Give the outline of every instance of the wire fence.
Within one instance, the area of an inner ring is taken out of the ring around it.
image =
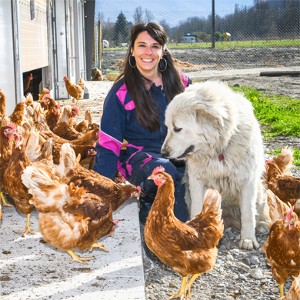
[[[288,0],[276,1],[259,1],[252,7],[239,9],[237,6],[233,13],[219,12],[212,13],[196,12],[189,12],[190,17],[181,22],[182,17],[186,12],[181,13],[169,11],[167,16],[174,16],[169,23],[165,20],[159,21],[165,28],[169,36],[168,47],[179,63],[183,71],[189,70],[198,71],[205,69],[221,69],[264,67],[300,66],[300,1]],[[130,28],[134,23],[141,21],[157,21],[158,15],[138,8],[132,12],[114,12],[105,15],[98,13],[95,23],[95,49],[94,61],[95,67],[102,69],[104,73],[111,70],[119,70],[122,66],[122,61],[128,48]],[[277,3],[277,5],[270,5],[270,3]],[[128,16],[133,16],[131,20]]]

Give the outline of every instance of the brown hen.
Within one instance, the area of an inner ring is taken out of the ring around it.
[[[77,160],[73,149],[71,148],[70,144],[67,143],[62,146],[60,163],[57,169],[57,174],[67,183],[73,182],[76,186],[83,187],[90,193],[93,193],[102,198],[102,200],[108,203],[112,206],[112,211],[116,211],[125,201],[135,197],[139,199],[140,188],[130,184],[122,184],[116,183],[112,180],[92,170],[88,170],[80,165]]]
[[[263,249],[267,259],[271,266],[273,275],[276,281],[279,285],[280,292],[280,296],[284,297],[284,284],[288,277],[297,277],[300,273],[300,249],[299,245],[300,235],[300,222],[297,215],[293,211],[293,207],[289,207],[276,196],[271,190],[267,190],[267,194],[270,212],[270,217],[273,222],[271,225],[269,234],[264,244]],[[274,220],[279,217],[279,219]]]
[[[63,138],[69,140],[73,140],[79,138],[83,136],[83,134],[77,131],[73,126],[71,118],[70,112],[67,106],[66,105],[63,109],[59,119],[56,125],[52,130],[54,133]]]
[[[182,283],[179,291],[171,296],[170,299],[180,297],[180,299],[189,299],[191,286],[198,276],[212,269],[215,263],[218,251],[217,246],[219,241],[223,235],[224,227],[220,209],[221,201],[221,197],[218,191],[210,189],[205,193],[203,204],[203,208],[201,213],[197,215],[194,219],[184,223],[177,219],[174,214],[174,183],[172,177],[161,167],[157,167],[149,178],[159,187],[153,204],[146,220],[144,232],[145,237],[145,241],[149,249],[165,264],[173,268],[173,270],[182,276]]]
[[[290,289],[287,293],[281,300],[300,300],[300,274],[298,277],[294,279],[292,285]]]
[[[83,98],[84,91],[80,85],[73,83],[70,80],[67,76],[64,76],[65,85],[67,90],[68,94],[75,99],[76,99],[75,103],[76,103],[81,99]]]
[[[60,181],[58,177],[54,178],[52,174],[42,168],[27,167],[22,176],[22,180],[29,192],[33,197],[31,202],[36,208],[39,213],[39,227],[44,240],[54,246],[65,251],[71,256],[74,261],[84,264],[93,257],[81,257],[73,252],[74,247],[80,250],[90,250],[96,247],[108,251],[101,243],[97,242],[99,238],[113,233],[115,224],[112,219],[112,213],[111,206],[94,194],[89,193],[82,187],[76,187],[74,183],[67,184]]]
[[[0,89],[0,117],[4,116],[6,112],[6,96],[4,92]],[[1,118],[0,120],[0,126],[1,124]]]
[[[4,125],[0,127],[0,201],[2,201],[4,206],[12,206],[11,204],[7,203],[7,202],[4,196],[4,187],[3,182],[4,178],[4,174],[8,164],[11,157],[14,146],[16,130],[16,126],[12,123],[8,123],[7,125]]]
[[[293,166],[293,152],[291,148],[285,147],[278,156],[266,161],[266,169],[265,178],[266,188],[270,189],[272,192],[280,198],[280,200],[288,204],[295,206],[295,212],[300,218],[300,177],[296,177],[291,175],[291,170]]]

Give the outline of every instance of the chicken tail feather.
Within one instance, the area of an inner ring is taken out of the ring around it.
[[[204,197],[203,204],[203,208],[202,213],[207,213],[214,212],[214,213],[218,212],[218,213],[216,217],[217,220],[220,221],[222,217],[221,210],[221,196],[219,192],[217,190],[213,189],[208,189],[205,194]]]

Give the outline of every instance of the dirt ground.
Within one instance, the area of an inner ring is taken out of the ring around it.
[[[233,85],[235,84],[252,86],[265,93],[286,95],[300,99],[300,47],[291,47],[287,48],[250,48],[221,50],[203,49],[171,49],[173,57],[178,60],[181,70],[186,73],[194,80],[221,79]],[[104,51],[101,67],[104,74],[109,70],[120,70],[120,61],[125,57],[125,51]],[[287,71],[297,72],[298,76],[260,76],[261,71]]]

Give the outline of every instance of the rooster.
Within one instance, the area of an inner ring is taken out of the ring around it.
[[[84,91],[81,86],[71,82],[69,78],[66,76],[64,76],[65,85],[68,93],[72,98],[73,96],[72,102],[75,102],[77,104],[79,100],[83,98],[83,95]],[[76,99],[76,101],[73,101],[73,99]]]
[[[280,297],[284,297],[284,284],[289,276],[294,277],[298,276],[300,273],[300,249],[299,245],[300,237],[300,222],[297,215],[293,212],[294,206],[290,207],[279,199],[271,190],[267,190],[267,194],[270,211],[270,217],[272,222],[269,234],[264,244],[263,249],[267,259],[271,266],[273,275],[276,281],[279,285],[280,293]]]
[[[80,250],[91,250],[94,248],[99,248],[108,251],[103,244],[96,241],[101,237],[112,234],[114,230],[115,222],[113,223],[111,206],[94,194],[89,193],[82,187],[76,187],[74,183],[67,184],[60,181],[58,177],[53,177],[53,174],[43,168],[36,168],[33,166],[27,166],[22,175],[22,182],[28,188],[28,192],[33,196],[31,202],[35,207],[39,213],[39,227],[44,240],[54,246],[67,252],[71,257],[74,262],[85,264],[87,260],[91,260],[93,257],[81,257],[72,251],[75,247]]]
[[[266,188],[270,189],[276,195],[280,198],[280,200],[288,204],[295,206],[295,212],[300,218],[300,178],[291,175],[291,170],[293,166],[293,152],[291,148],[285,147],[278,156],[266,161],[266,165],[265,180]]]
[[[179,291],[171,296],[170,299],[180,297],[180,299],[189,298],[191,286],[198,276],[212,269],[215,263],[218,251],[217,246],[219,241],[223,235],[224,227],[220,209],[221,201],[221,196],[217,190],[208,189],[204,197],[202,212],[193,219],[185,223],[178,220],[174,214],[174,183],[172,178],[169,174],[165,172],[163,167],[157,167],[153,171],[150,177],[158,187],[156,196],[146,221],[144,231],[145,241],[149,249],[165,264],[171,267],[182,276],[182,283]]]

